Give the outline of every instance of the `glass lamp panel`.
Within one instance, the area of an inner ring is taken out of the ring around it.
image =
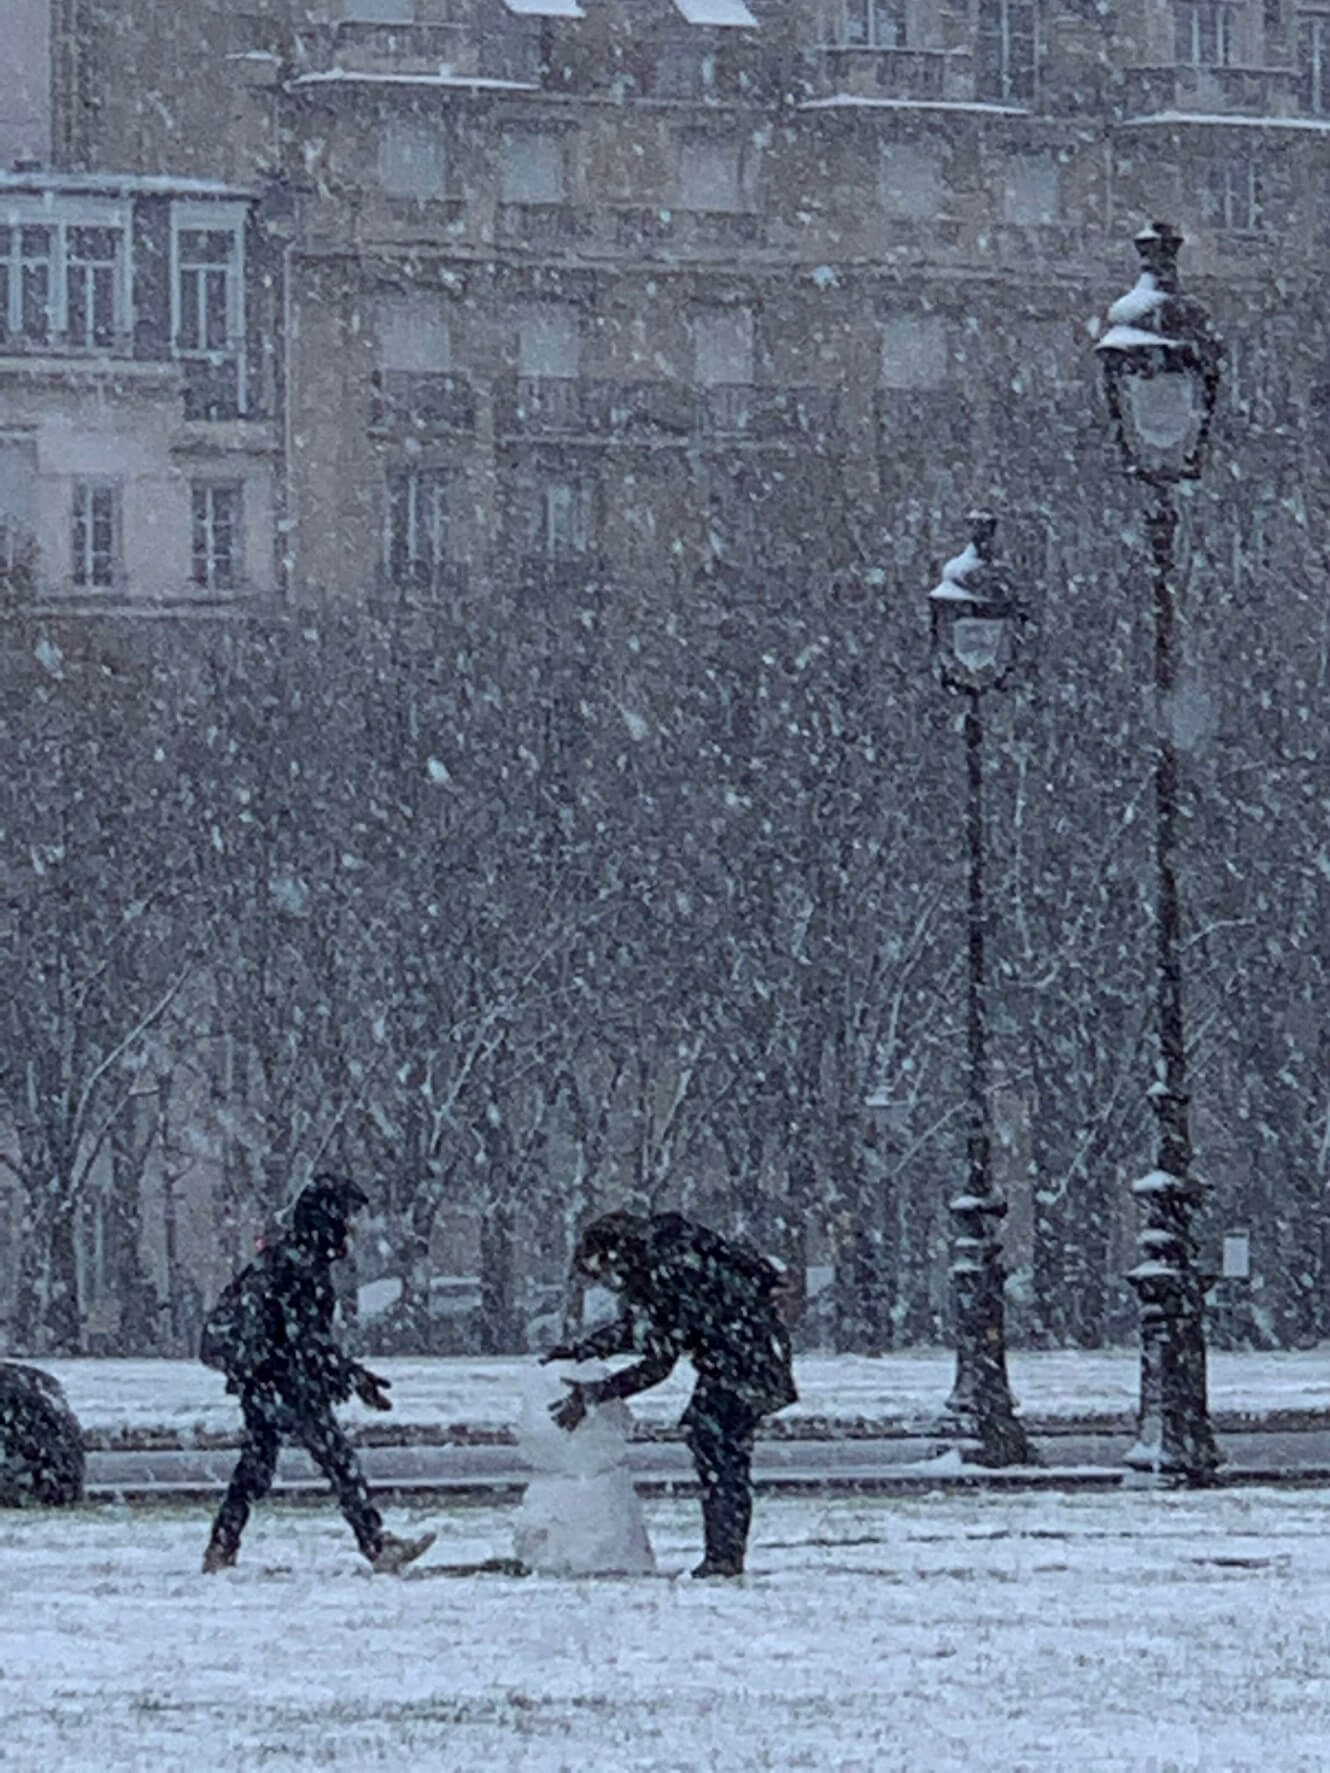
[[[1128,372],[1124,378],[1132,427],[1141,444],[1148,450],[1170,453],[1183,449],[1189,444],[1199,424],[1200,409],[1194,377],[1181,368],[1146,374]]]
[[[1000,618],[966,616],[957,618],[953,625],[952,646],[958,663],[968,671],[977,673],[995,668],[1003,658],[1006,621]]]

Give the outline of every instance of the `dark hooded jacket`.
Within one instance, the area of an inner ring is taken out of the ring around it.
[[[725,1391],[761,1416],[797,1401],[789,1334],[774,1300],[782,1274],[760,1255],[672,1212],[634,1220],[623,1214],[613,1217],[626,1231],[622,1245],[621,1316],[573,1346],[573,1358],[588,1359],[637,1350],[642,1358],[594,1387],[600,1400],[631,1396],[665,1379],[681,1355],[691,1358],[701,1387]]]
[[[343,1246],[350,1209],[328,1184],[316,1184],[306,1191],[297,1205],[294,1230],[269,1242],[257,1258],[230,1283],[205,1321],[199,1357],[226,1372],[229,1389],[271,1391],[299,1410],[317,1410],[350,1397],[358,1366],[341,1350],[332,1331],[336,1300],[331,1267]]]
[[[333,1332],[336,1296],[328,1257],[292,1236],[278,1240],[257,1259],[265,1267],[265,1308],[257,1354],[256,1383],[269,1386],[291,1401],[307,1401],[316,1404],[343,1401],[351,1396],[354,1364],[340,1349]]]

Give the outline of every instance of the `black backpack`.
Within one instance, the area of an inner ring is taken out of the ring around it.
[[[232,1278],[204,1318],[199,1345],[200,1362],[224,1373],[231,1380],[242,1381],[254,1375],[270,1352],[267,1322],[270,1285],[266,1262],[260,1256]]]

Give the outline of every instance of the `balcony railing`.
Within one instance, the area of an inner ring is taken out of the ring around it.
[[[1170,66],[1132,67],[1122,70],[1124,110],[1128,116],[1146,116],[1160,111],[1181,110],[1232,112],[1238,115],[1295,116],[1299,109],[1298,70],[1292,69],[1205,66]]]
[[[127,329],[119,329],[107,343],[93,346],[73,341],[64,334],[54,333],[47,337],[32,336],[23,332],[11,332],[0,322],[0,356],[17,357],[66,358],[73,364],[95,365],[134,358],[133,333]]]
[[[824,69],[833,89],[905,99],[941,99],[945,94],[947,55],[942,51],[900,47],[882,48],[829,46],[824,51]]]
[[[580,432],[586,429],[586,387],[578,378],[542,377],[517,377],[512,416],[513,428],[525,432],[559,433]]]
[[[755,211],[737,210],[692,210],[680,207],[616,207],[613,211],[613,239],[617,246],[639,251],[666,245],[676,248],[727,248],[760,246],[766,243],[767,217]]]
[[[533,555],[522,557],[517,564],[517,587],[520,598],[525,602],[537,604],[587,593],[595,588],[606,576],[606,564],[601,556],[588,552]]]
[[[357,72],[435,72],[441,64],[458,65],[467,52],[467,28],[460,24],[341,20],[332,26],[326,39],[334,65]]]
[[[434,561],[421,559],[396,563],[392,568],[385,565],[380,567],[377,579],[378,595],[386,602],[410,606],[442,605],[465,598],[469,585],[469,567],[466,562],[455,560]]]
[[[371,423],[375,426],[395,425],[473,431],[475,423],[475,401],[473,388],[467,378],[447,372],[424,372],[384,370],[374,372]]]
[[[502,242],[536,247],[567,246],[589,239],[592,229],[591,212],[565,204],[501,203],[496,209],[496,236]]]
[[[502,436],[535,437],[576,435],[587,439],[628,442],[684,442],[700,437],[745,437],[755,441],[790,441],[823,434],[836,424],[837,391],[814,387],[761,387],[745,383],[693,386],[679,382],[636,382],[517,377],[495,383],[496,431]]]
[[[824,434],[836,424],[838,404],[836,390],[809,386],[772,388],[743,384],[713,384],[700,390],[699,429],[704,436],[741,436],[757,441],[788,441]]]
[[[756,212],[710,210],[685,212],[685,240],[695,245],[706,247],[750,247],[762,245],[765,240],[765,218]]]
[[[696,422],[695,391],[685,384],[663,381],[641,382],[596,381],[587,385],[585,409],[589,432],[597,436],[622,439],[687,438],[694,433]]]
[[[675,239],[677,216],[673,209],[661,207],[632,207],[614,209],[614,237],[617,245],[636,250],[669,243]]]

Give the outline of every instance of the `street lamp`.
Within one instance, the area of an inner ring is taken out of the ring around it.
[[[929,592],[934,670],[942,685],[965,696],[964,734],[967,766],[968,908],[968,1176],[966,1189],[949,1201],[953,1235],[951,1273],[956,1336],[956,1378],[946,1406],[948,1420],[978,1442],[980,1462],[994,1466],[1030,1463],[1032,1456],[1024,1428],[1015,1412],[1006,1370],[1002,1252],[998,1228],[1008,1206],[993,1182],[985,995],[982,765],[983,759],[982,692],[1002,687],[1009,679],[1019,653],[1025,616],[992,552],[997,518],[987,510],[969,513],[970,540],[964,551],[944,565],[940,583]]]
[[[1205,1280],[1197,1265],[1191,1219],[1204,1193],[1192,1170],[1180,935],[1181,913],[1177,872],[1178,762],[1172,727],[1178,651],[1172,579],[1179,482],[1200,478],[1216,402],[1224,348],[1201,302],[1179,291],[1176,257],[1183,237],[1171,224],[1156,222],[1135,237],[1142,265],[1136,285],[1108,310],[1108,327],[1098,343],[1109,413],[1127,473],[1152,489],[1145,519],[1152,554],[1155,630],[1156,974],[1159,1057],[1151,1097],[1158,1125],[1157,1167],[1132,1185],[1144,1217],[1138,1244],[1140,1261],[1127,1277],[1139,1298],[1141,1345],[1140,1401],[1137,1440],[1127,1457],[1128,1471],[1143,1480],[1205,1484],[1220,1463],[1208,1412],[1204,1315]]]

